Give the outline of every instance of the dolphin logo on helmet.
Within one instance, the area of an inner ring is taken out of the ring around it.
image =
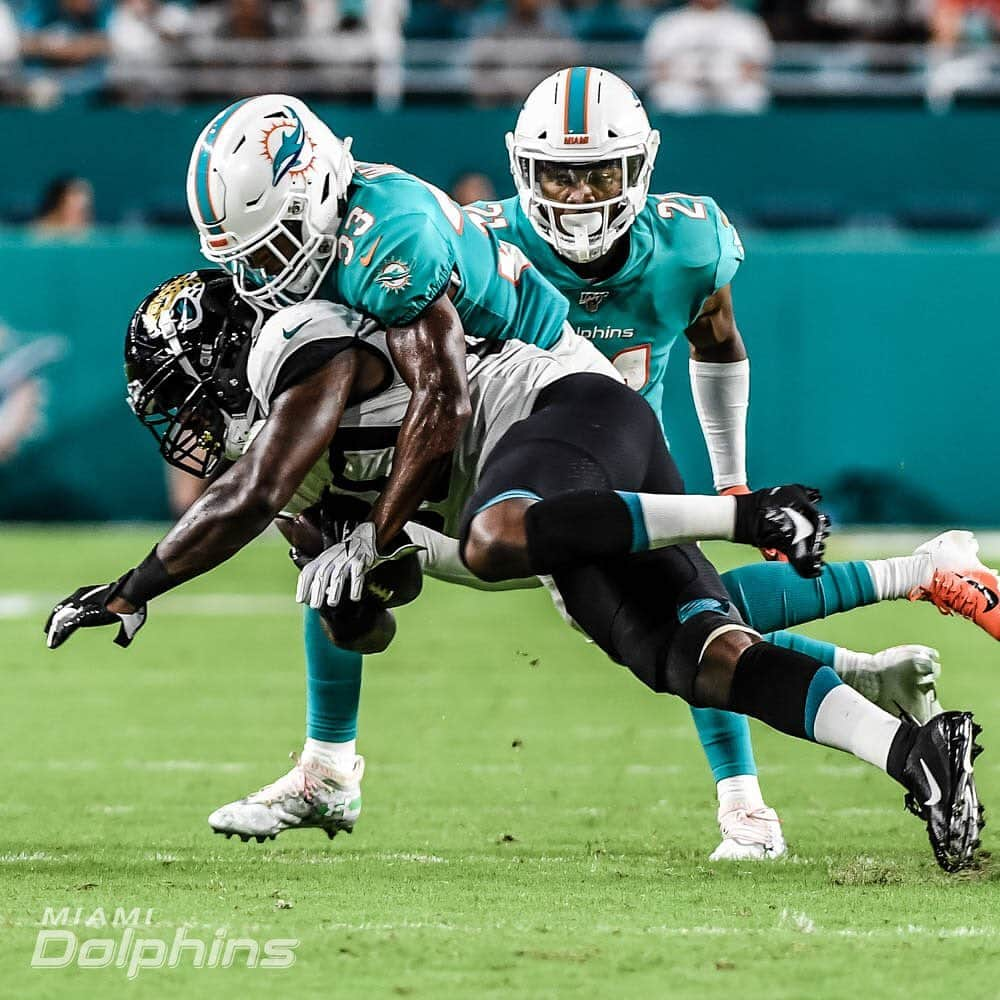
[[[272,184],[276,186],[279,182],[291,169],[299,164],[306,140],[305,127],[294,111],[288,108],[288,116],[294,123],[294,130],[290,133],[282,132],[281,144],[274,155],[272,166]]]
[[[303,101],[287,95],[269,94],[236,102],[215,115],[199,136],[191,156],[187,181],[188,206],[200,236],[203,256],[229,271],[241,296],[269,309],[278,309],[313,297],[334,262],[334,251],[343,198],[355,172],[349,138],[339,139]]]

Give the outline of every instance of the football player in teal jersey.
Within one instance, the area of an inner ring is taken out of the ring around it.
[[[687,340],[692,393],[709,454],[715,487],[721,493],[746,493],[746,418],[749,396],[749,360],[735,320],[730,284],[744,258],[744,247],[734,226],[711,197],[648,193],[659,141],[633,88],[607,70],[580,66],[561,70],[540,83],[528,97],[506,142],[517,195],[504,201],[469,205],[469,212],[514,245],[567,297],[570,325],[611,360],[623,377],[661,415],[666,367],[676,341]],[[693,708],[694,721],[717,783],[722,840],[712,860],[775,857],[766,847],[774,841],[778,818],[762,798],[746,719],[726,713]],[[832,666],[847,655],[832,645],[781,632],[771,640],[801,648]],[[926,669],[919,656],[911,662],[915,672]],[[895,662],[892,669],[907,669],[907,663]]]
[[[230,269],[244,298],[274,309],[316,295],[344,302],[378,319],[401,342],[400,331],[409,339],[407,349],[443,343],[463,327],[478,336],[522,339],[553,350],[578,350],[579,338],[563,329],[568,305],[539,274],[547,265],[533,266],[501,230],[508,221],[492,205],[463,212],[437,189],[393,167],[353,163],[349,140],[340,141],[299,101],[278,94],[234,104],[212,119],[197,143],[189,172],[188,197],[206,257]],[[710,315],[707,299],[714,296],[720,326],[730,302],[725,287],[742,254],[734,231],[704,204],[666,200],[657,215],[691,222],[683,249],[672,253],[668,284],[649,290],[644,309],[653,310],[657,293],[664,301],[661,321],[677,331],[702,326],[709,341],[715,335]],[[632,253],[631,223],[643,213],[657,139],[646,124],[641,147],[604,170],[612,191],[614,167],[628,179],[629,211],[618,196],[583,198],[590,210],[559,217],[577,259],[596,241],[618,276],[645,287],[650,253]],[[307,612],[306,641],[309,665],[309,738],[305,749],[346,774],[354,765],[360,656],[331,648],[314,616]],[[736,735],[706,717],[702,732],[726,798],[727,831],[719,857],[775,856],[784,849],[775,818],[757,800],[745,724],[735,720]],[[458,394],[435,377],[415,399],[410,430],[400,435],[399,466],[422,467],[402,455],[424,456],[424,469],[446,451],[458,419],[446,403]],[[620,372],[648,396],[663,389],[653,366],[667,363],[664,338],[651,332],[644,343],[631,327],[621,327],[623,338],[635,340],[615,358]],[[582,150],[590,106],[601,99],[602,84],[587,71],[565,71],[566,98],[560,106],[567,146]],[[563,268],[580,286],[570,304],[602,307],[610,292]],[[725,363],[726,345],[705,344],[706,369],[739,368]],[[381,501],[373,516],[384,538],[402,525],[378,523],[388,504]],[[550,231],[561,201],[547,195]],[[557,266],[561,259],[541,240],[535,240]],[[724,427],[717,432],[721,451],[731,443]],[[934,663],[922,652],[919,665],[930,674]],[[725,235],[732,237],[728,252],[719,249]],[[392,482],[382,498],[397,499]],[[394,487],[408,489],[420,475]],[[573,260],[586,271],[588,260]],[[648,230],[653,245],[659,231]]]

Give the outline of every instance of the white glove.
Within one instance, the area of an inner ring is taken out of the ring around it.
[[[396,560],[420,550],[420,545],[404,545],[387,555],[380,555],[377,550],[375,525],[368,520],[358,525],[343,541],[328,548],[301,570],[297,585],[296,600],[300,603],[307,603],[316,610],[327,604],[335,607],[341,599],[346,581],[350,579],[350,601],[357,602],[363,597],[365,576],[376,567],[386,562]]]

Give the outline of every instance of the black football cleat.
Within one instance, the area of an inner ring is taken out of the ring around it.
[[[936,861],[945,872],[953,873],[973,866],[984,823],[983,808],[979,802],[973,772],[973,764],[983,748],[975,741],[981,730],[970,712],[949,711],[939,714],[917,729],[914,741],[903,766],[903,782],[908,791],[904,801],[906,808],[924,821]]]
[[[830,520],[815,507],[823,499],[818,490],[798,485],[789,485],[754,491],[748,494],[736,496],[736,513],[734,541],[781,552],[800,576],[810,578],[819,576],[822,572],[825,543],[830,527]]]

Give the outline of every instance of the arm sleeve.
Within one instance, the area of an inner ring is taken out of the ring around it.
[[[359,287],[358,306],[386,328],[404,326],[416,319],[445,289],[455,269],[456,253],[451,240],[444,235],[433,217],[422,214],[411,214],[393,220],[394,231],[382,235],[367,267],[362,264],[363,257],[351,266],[364,268]]]
[[[690,360],[689,367],[692,393],[698,418],[709,455],[716,491],[747,483],[746,462],[746,423],[749,400],[749,361],[745,359],[737,362],[717,363]]]

